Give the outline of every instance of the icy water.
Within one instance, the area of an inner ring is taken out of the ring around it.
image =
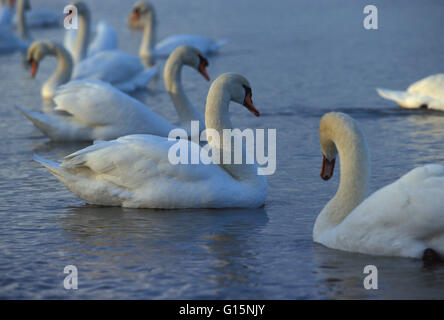
[[[338,171],[328,184],[319,178],[321,159],[317,130],[321,115],[332,110],[346,112],[358,121],[367,136],[372,158],[372,191],[393,181],[414,167],[428,163],[444,163],[444,116],[438,113],[400,110],[392,103],[378,97],[374,87],[402,89],[422,77],[444,71],[443,0],[414,1],[300,0],[214,0],[156,0],[159,39],[174,33],[196,33],[229,40],[218,56],[210,58],[209,74],[213,79],[223,72],[237,72],[246,76],[252,84],[255,104],[263,114],[257,119],[243,108],[233,105],[231,111],[233,123],[240,128],[277,128],[277,172],[269,178],[269,195],[264,208],[252,210],[138,210],[89,206],[76,197],[43,168],[31,161],[33,152],[56,161],[87,144],[52,144],[12,107],[16,104],[35,110],[41,109],[40,86],[54,69],[55,59],[48,58],[42,63],[36,80],[30,79],[29,72],[22,68],[20,54],[0,57],[0,298],[51,298],[220,299],[331,299],[444,298],[444,268],[424,268],[419,260],[375,257],[331,250],[312,242],[312,229],[316,216],[335,192],[339,181]],[[104,18],[119,31],[119,48],[137,54],[141,34],[127,30],[125,23],[132,2],[114,1],[89,1],[94,22]],[[184,69],[183,82],[191,99],[202,112],[209,84],[193,70]],[[139,98],[168,119],[175,120],[175,114],[161,82],[151,94],[136,94]],[[366,4],[376,4],[379,10],[379,30],[369,31],[363,28],[363,9]],[[363,268],[371,263],[379,269],[379,290],[365,290]],[[64,269],[68,264],[78,267],[78,291],[63,289]],[[62,40],[62,28],[32,32],[33,38]],[[61,12],[66,1],[31,1],[36,8],[40,3]]]

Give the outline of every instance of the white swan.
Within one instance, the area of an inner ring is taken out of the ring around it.
[[[314,241],[331,248],[374,255],[407,257],[428,259],[437,258],[444,253],[444,165],[428,165],[414,169],[393,183],[380,189],[366,199],[370,175],[370,164],[367,146],[364,135],[354,120],[346,114],[331,112],[321,118],[319,133],[323,159],[321,176],[325,181],[332,177],[336,154],[339,153],[341,160],[341,174],[340,183],[337,193],[327,204],[316,219],[313,232]]]
[[[13,4],[14,6],[14,0],[0,0],[0,26],[5,27],[11,27],[14,15],[14,9]]]
[[[40,42],[36,51],[30,50],[31,72],[35,75],[36,61],[42,54],[52,52],[56,54],[61,61],[55,73],[45,84],[42,89],[42,95],[51,96],[57,90],[54,100],[56,104],[55,113],[45,113],[29,111],[19,106],[20,111],[33,122],[36,127],[53,140],[58,141],[97,140],[95,139],[107,140],[130,134],[145,133],[167,137],[170,131],[176,127],[166,120],[150,110],[143,104],[118,90],[113,86],[97,80],[88,80],[72,81],[58,89],[59,85],[69,80],[69,75],[72,63],[67,52],[62,46],[48,42]],[[168,59],[165,69],[165,84],[178,114],[180,121],[180,125],[184,127],[190,136],[190,121],[195,120],[200,121],[200,131],[205,129],[203,120],[198,110],[193,106],[184,93],[180,79],[181,71],[183,64],[191,66],[209,79],[205,67],[209,64],[198,50],[190,47],[179,47]]]
[[[96,79],[111,83],[115,87],[125,92],[131,92],[140,89],[146,88],[150,81],[158,74],[159,70],[156,66],[152,67],[146,68],[142,61],[137,56],[129,54],[119,50],[108,50],[96,53],[96,54],[81,61],[76,65],[73,71],[73,79]]]
[[[87,5],[83,2],[72,2],[71,5],[77,7],[78,23],[78,29],[72,29],[66,30],[65,34],[64,45],[72,55],[75,65],[87,57],[93,57],[96,53],[107,50],[116,50],[118,45],[117,33],[109,24],[104,21],[100,21],[95,28],[95,35],[93,41],[90,42],[91,34],[91,22],[90,11]],[[72,11],[68,11],[67,16],[72,14]]]
[[[402,108],[417,108],[430,109],[444,111],[444,74],[435,74],[437,75],[432,75],[416,82],[409,86],[406,91],[397,91],[377,88],[377,91],[380,96],[386,99],[392,100],[399,104]]]
[[[116,52],[111,56],[115,59],[106,59],[107,55],[97,54],[97,57],[89,58],[84,60],[73,68],[73,62],[70,54],[64,47],[54,42],[48,41],[36,41],[28,48],[27,57],[28,62],[31,66],[31,76],[34,77],[37,71],[39,63],[45,56],[50,55],[55,56],[58,61],[58,66],[55,72],[43,86],[41,93],[43,99],[50,99],[54,97],[57,88],[70,80],[91,79],[96,79],[111,83],[115,87],[123,91],[128,92],[145,87],[154,77],[158,73],[158,69],[154,67],[146,70],[138,58],[121,52]]]
[[[189,148],[196,148],[201,151],[200,146],[187,140],[172,140],[151,135],[130,135],[112,141],[100,142],[67,156],[60,164],[38,157],[33,158],[46,167],[68,188],[75,194],[89,203],[102,205],[141,208],[162,208],[166,209],[183,208],[261,207],[264,203],[267,193],[267,182],[265,177],[257,174],[257,165],[239,164],[228,165],[204,164],[172,164],[169,160],[169,151],[172,144],[180,143]],[[222,130],[232,128],[228,112],[230,100],[244,105],[251,111],[259,115],[251,100],[251,91],[249,83],[244,77],[234,74],[225,74],[220,76],[213,82],[208,95],[205,115],[207,127],[216,130],[222,135]],[[210,148],[220,148],[226,146],[213,143]]]
[[[29,9],[29,4],[28,0],[18,0],[18,8],[17,12],[18,18],[18,29],[19,37],[13,33],[10,26],[4,25],[0,25],[0,54],[8,54],[13,53],[19,51],[25,53],[29,45],[30,36],[26,21],[25,14],[25,10]]]
[[[62,15],[50,10],[42,8],[31,8],[28,0],[28,9],[25,13],[27,25],[32,28],[43,28],[54,27],[59,26],[62,19]],[[19,26],[20,24],[18,15],[14,15],[14,8],[15,0],[1,0],[0,17],[0,25],[5,25],[11,27],[14,25]],[[19,0],[17,6],[19,11],[20,9],[21,2]]]
[[[139,0],[134,6],[130,18],[130,26],[139,26],[143,25],[143,40],[139,51],[139,55],[151,61],[153,65],[155,57],[167,57],[178,47],[184,45],[188,45],[196,48],[206,55],[216,53],[221,46],[226,43],[225,39],[217,42],[205,37],[198,35],[175,35],[167,38],[156,44],[155,35],[156,20],[154,7],[150,4]]]

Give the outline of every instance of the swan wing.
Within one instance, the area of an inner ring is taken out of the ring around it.
[[[129,103],[133,104],[137,102],[116,89],[112,86],[99,80],[88,79],[86,80],[76,80],[69,82],[65,85],[59,87],[54,98],[56,105],[55,110],[60,111],[64,111],[69,114],[79,122],[89,126],[103,126],[116,121],[124,115],[122,113],[125,108],[118,108],[119,105],[125,105]]]
[[[427,165],[422,167],[415,168],[393,183],[376,191],[347,216],[334,232],[336,233],[343,246],[365,253],[420,257],[427,244],[435,239],[443,239],[439,246],[433,249],[444,252],[444,165]]]
[[[191,165],[180,164],[176,165],[170,163],[168,156],[170,147],[175,143],[180,143],[187,147],[191,147],[192,142],[186,140],[170,141],[168,139],[150,135],[130,135],[111,141],[99,142],[66,157],[60,165],[51,163],[44,165],[69,188],[77,195],[90,203],[109,205],[120,205],[132,207],[151,207],[166,208],[195,207],[200,205],[224,205],[219,202],[222,198],[223,188],[227,188],[231,193],[239,190],[229,190],[233,179],[222,169],[216,165],[205,165],[201,164]],[[197,144],[194,148],[201,148]]]
[[[412,93],[405,91],[399,91],[395,90],[383,89],[378,88],[377,91],[380,96],[386,99],[394,101],[399,105],[404,108],[419,108],[422,106],[427,106],[434,100],[431,98],[423,94],[417,93]]]
[[[103,51],[98,53],[93,56],[83,60],[76,65],[73,72],[73,79],[81,79],[92,78],[97,79],[114,84],[129,81],[144,70],[139,58],[133,55],[128,54],[118,50],[113,50],[109,51]]]
[[[409,86],[407,91],[412,94],[420,94],[428,96],[434,99],[444,100],[444,74],[435,74],[437,75],[432,75],[416,82]]]
[[[165,136],[176,127],[149,109],[142,103],[118,90],[109,84],[96,80],[77,80],[60,87],[54,98],[56,105],[52,113],[45,113],[27,110],[17,106],[18,110],[46,135],[55,141],[89,141],[97,139],[107,140],[134,133],[147,133]]]
[[[71,115],[71,119],[77,123],[94,129],[96,135],[93,139],[107,139],[129,134],[134,133],[147,133],[165,136],[174,128],[169,122],[152,111],[144,104],[122,92],[109,84],[98,80],[89,79],[72,81],[58,89],[54,99],[56,105],[55,110],[59,112],[64,112]]]
[[[416,108],[425,107],[436,110],[444,110],[444,74],[436,74],[418,81],[409,86],[408,91],[399,91],[384,89],[377,89],[378,94],[382,97],[394,101],[404,108]]]
[[[118,38],[117,33],[107,22],[102,20],[97,23],[96,28],[96,34],[93,41],[89,44],[88,49],[88,56],[92,56],[101,51],[116,50],[118,46]]]

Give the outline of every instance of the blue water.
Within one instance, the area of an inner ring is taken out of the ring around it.
[[[209,74],[213,78],[224,72],[237,72],[246,76],[252,84],[255,104],[263,115],[257,119],[242,108],[231,107],[232,123],[241,128],[277,128],[277,171],[269,178],[269,195],[264,208],[252,210],[138,210],[89,206],[76,197],[42,167],[30,160],[34,152],[55,161],[88,144],[58,144],[50,142],[12,107],[16,104],[35,110],[41,109],[40,87],[54,69],[55,59],[47,58],[42,62],[36,79],[30,79],[29,72],[21,67],[21,55],[0,56],[0,270],[0,298],[40,298],[233,299],[331,299],[444,298],[444,268],[424,268],[420,260],[375,257],[332,250],[313,243],[311,234],[315,218],[337,189],[339,174],[327,183],[319,178],[321,158],[317,131],[320,117],[330,110],[347,112],[358,121],[367,136],[372,158],[372,191],[382,187],[416,166],[428,163],[444,163],[444,116],[438,113],[401,110],[376,94],[375,87],[402,89],[422,77],[443,71],[444,60],[443,13],[443,0],[408,1],[292,0],[213,0],[154,0],[159,19],[158,39],[177,33],[196,33],[229,41],[218,56],[210,58]],[[119,32],[119,48],[137,54],[141,34],[127,30],[125,22],[132,3],[114,0],[109,1],[88,1],[94,22],[104,18]],[[153,92],[135,95],[154,110],[172,121],[176,120],[174,111],[161,82]],[[184,86],[191,99],[202,112],[209,85],[194,70],[184,69]],[[374,3],[379,9],[379,29],[371,31],[363,29],[363,7]],[[379,290],[365,290],[363,268],[371,263],[379,269]],[[65,290],[63,268],[74,264],[78,269],[78,290]],[[34,39],[63,40],[63,28],[31,31]],[[43,6],[62,11],[66,1],[31,0],[33,7]]]

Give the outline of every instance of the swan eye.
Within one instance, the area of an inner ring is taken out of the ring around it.
[[[204,65],[202,66],[207,67],[209,66],[209,64],[208,60],[201,55],[199,54],[198,56],[200,60],[200,65]]]
[[[244,101],[245,100],[249,97],[252,102],[252,90],[251,88],[246,86],[247,85],[243,85],[243,87],[245,90],[245,97]]]
[[[251,112],[256,116],[260,116],[260,112],[256,109],[252,100],[252,92],[251,88],[245,85],[243,85],[243,87],[245,91],[245,95],[243,103],[243,107],[244,106]]]

